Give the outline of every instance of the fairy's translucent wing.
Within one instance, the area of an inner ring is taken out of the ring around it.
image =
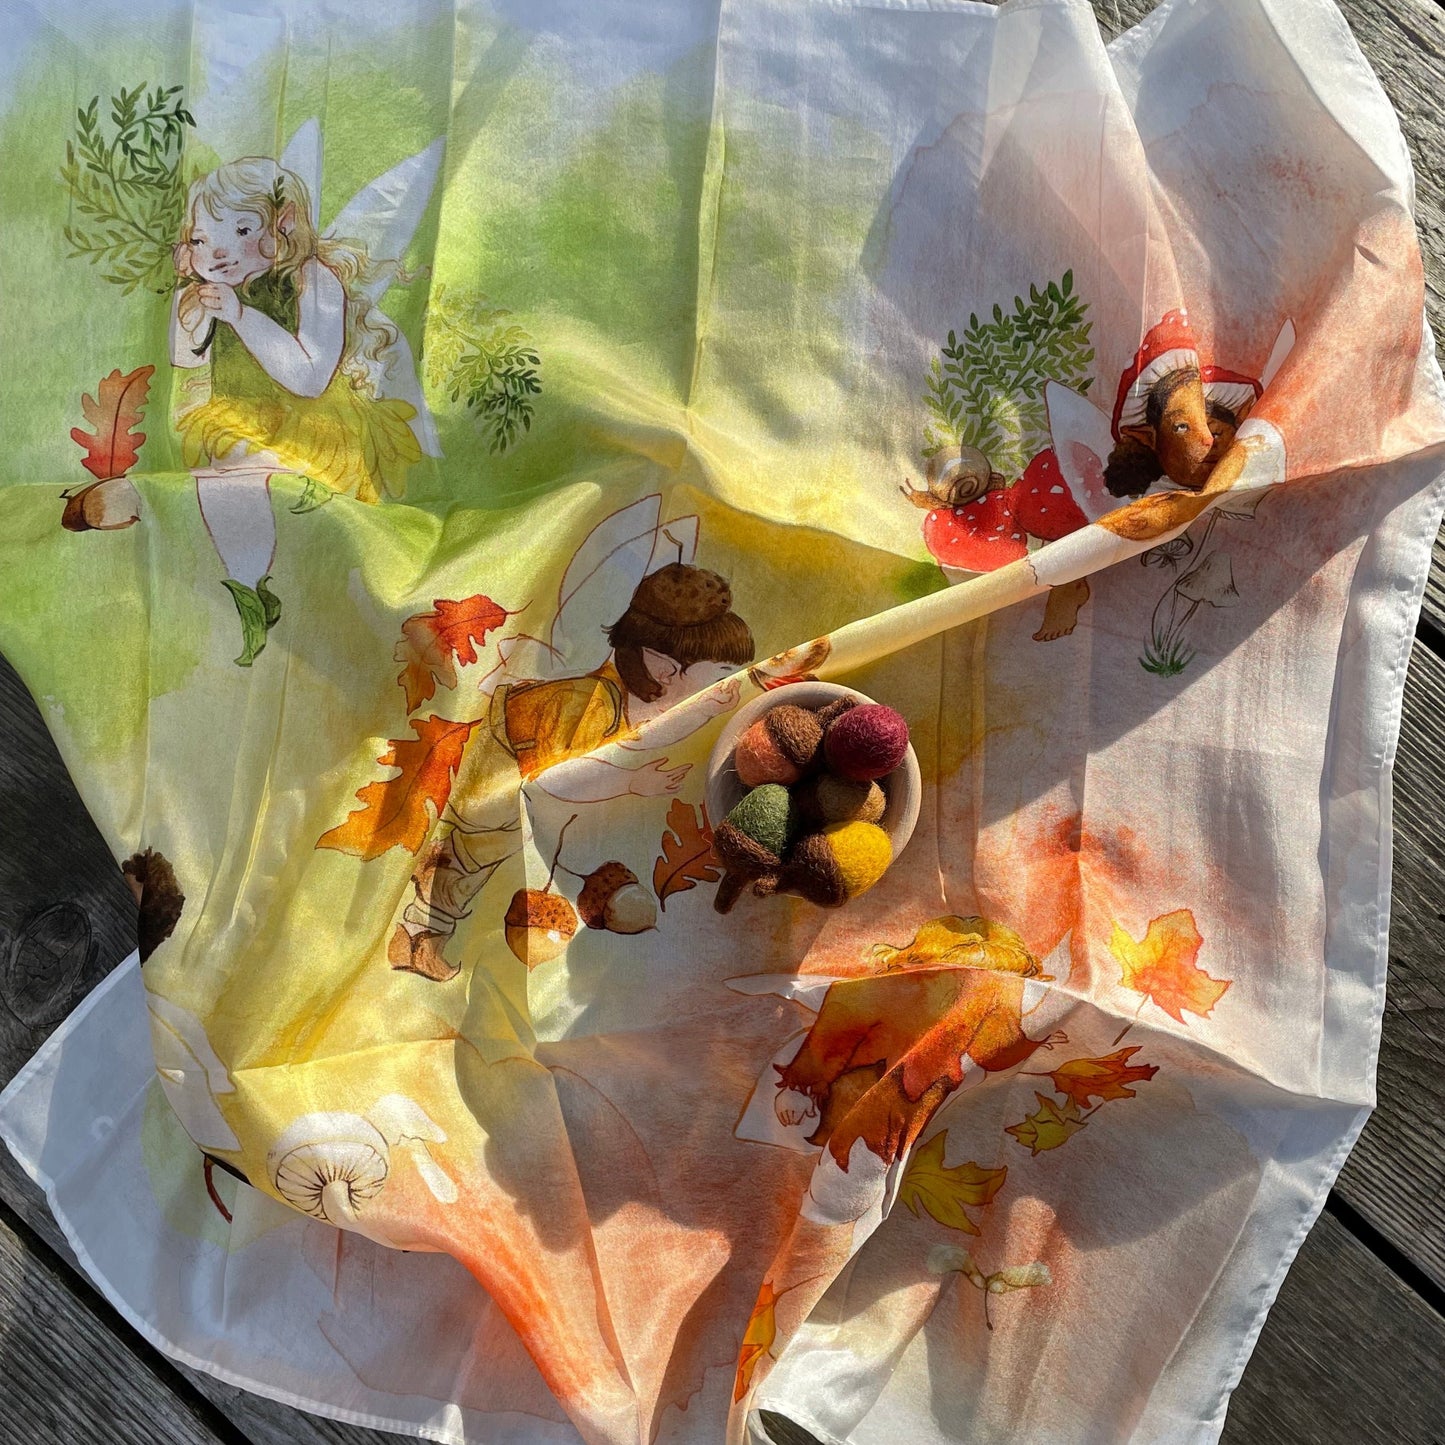
[[[1089,520],[1093,521],[1119,505],[1119,501],[1108,492],[1103,479],[1104,467],[1113,445],[1110,417],[1082,395],[1057,382],[1048,381],[1043,389],[1053,448],[1059,469],[1076,502]]]
[[[1268,359],[1260,375],[1261,385],[1267,388],[1293,348],[1296,338],[1296,331],[1292,320],[1287,318],[1277,336]]]
[[[279,159],[280,166],[296,175],[306,185],[310,200],[310,219],[313,227],[319,226],[319,215],[322,157],[322,137],[318,119],[312,118],[304,122],[293,135]]]
[[[549,638],[550,645],[578,671],[590,670],[604,661],[608,648],[604,628],[618,620],[626,610],[639,583],[648,572],[658,540],[661,495],[652,494],[612,514],[599,523],[578,548],[562,579],[557,613]]]
[[[579,545],[561,580],[556,616],[546,640],[524,636],[507,640],[498,651],[502,661],[481,682],[482,691],[490,693],[503,681],[542,679],[581,675],[601,665],[610,650],[605,628],[622,617],[643,577],[671,561],[691,562],[697,543],[697,518],[692,516],[660,524],[662,496],[653,493],[605,517]]]
[[[380,394],[410,403],[415,413],[409,424],[424,454],[435,457],[443,455],[435,422],[424,397],[411,347],[404,334],[398,330],[397,340],[389,349],[389,363],[379,385]]]
[[[444,153],[444,139],[440,137],[426,148],[398,163],[372,183],[362,188],[326,228],[326,236],[360,242],[374,261],[396,261],[402,259],[431,198]],[[361,291],[374,305],[391,282],[391,276],[384,273]]]
[[[668,564],[678,562],[691,565],[695,558],[699,532],[699,519],[695,514],[672,519],[658,527],[652,552],[644,575],[649,574]]]

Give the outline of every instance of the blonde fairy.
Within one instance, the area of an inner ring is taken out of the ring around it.
[[[279,161],[251,156],[220,166],[191,185],[174,264],[187,283],[178,290],[172,311],[171,361],[199,373],[176,417],[185,459],[195,477],[201,514],[227,575],[223,582],[237,607],[244,637],[238,665],[251,665],[280,616],[280,603],[269,586],[277,539],[268,485],[275,472],[298,474],[319,487],[367,502],[402,493],[408,468],[425,452],[439,453],[404,338],[375,305],[389,284],[404,277],[398,260],[372,259],[404,252],[436,178],[439,145],[410,158],[360,194],[324,234],[318,231],[314,199],[320,152],[319,129],[308,121]]]

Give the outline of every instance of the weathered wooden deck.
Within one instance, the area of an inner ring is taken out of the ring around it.
[[[1224,1439],[1234,1445],[1438,1445],[1445,1440],[1445,838],[1445,537],[1442,533],[1413,652],[1395,780],[1395,860],[1389,979],[1375,1112],[1287,1280],[1231,1407]],[[398,1438],[302,1414],[174,1365],[156,1352],[99,1297],[80,1271],[37,1190],[0,1148],[0,1445],[216,1445],[379,1445]],[[109,967],[134,947],[134,911],[129,892],[76,796],[34,707],[14,674],[0,661],[0,1022],[0,1086],[7,1081]],[[1400,113],[1416,166],[1431,322],[1438,337],[1445,334],[1445,8],[1431,0],[1342,0],[1346,16]],[[1095,0],[1104,26],[1113,33],[1148,12],[1151,0]]]

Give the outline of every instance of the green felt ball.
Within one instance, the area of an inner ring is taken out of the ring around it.
[[[792,800],[786,788],[776,783],[767,783],[751,789],[730,811],[725,821],[752,839],[770,853],[781,857],[795,829],[795,818]]]

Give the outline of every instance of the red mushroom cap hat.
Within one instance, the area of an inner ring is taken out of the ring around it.
[[[1132,362],[1121,377],[1112,418],[1112,434],[1117,440],[1123,427],[1145,424],[1148,395],[1159,378],[1182,368],[1193,367],[1199,371],[1206,399],[1227,409],[1235,418],[1263,391],[1259,381],[1223,367],[1202,364],[1185,308],[1168,311],[1147,333]]]

